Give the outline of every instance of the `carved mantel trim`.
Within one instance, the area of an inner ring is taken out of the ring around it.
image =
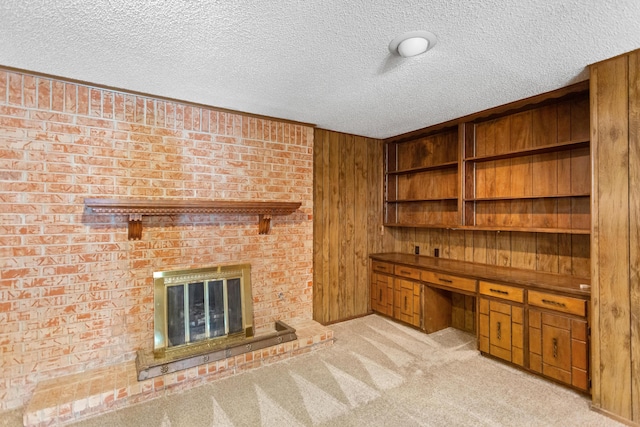
[[[128,236],[130,240],[139,240],[142,235],[142,215],[151,216],[189,214],[195,213],[200,214],[246,214],[259,216],[259,234],[269,234],[271,215],[287,215],[293,213],[301,206],[301,202],[253,201],[229,201],[169,200],[119,199],[85,199],[84,204],[94,214],[104,214],[129,215],[129,221]]]

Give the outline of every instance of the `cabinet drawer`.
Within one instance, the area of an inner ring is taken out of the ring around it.
[[[561,312],[578,315],[579,316],[586,316],[586,300],[572,297],[562,296],[536,291],[528,291],[528,301],[529,305],[545,308]]]
[[[490,282],[480,281],[479,286],[479,290],[480,294],[508,300],[521,303],[524,301],[524,290],[521,288],[514,287],[506,285],[492,283]]]
[[[376,272],[384,273],[393,274],[393,264],[385,263],[386,262],[373,261],[372,264],[372,270]]]
[[[394,275],[399,276],[416,280],[420,280],[420,273],[421,271],[416,269],[404,266],[396,265],[395,268]]]
[[[428,271],[422,271],[421,277],[422,281],[428,282],[437,285],[445,286],[448,288],[453,288],[472,293],[476,293],[476,280],[439,273]]]

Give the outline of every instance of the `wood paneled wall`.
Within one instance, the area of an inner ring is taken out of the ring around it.
[[[324,324],[331,323],[363,315],[369,313],[370,299],[368,278],[369,254],[382,251],[382,240],[381,236],[382,216],[383,151],[382,141],[373,139],[316,129],[314,139],[314,291],[313,314],[314,320]]]
[[[575,275],[579,277],[590,277],[590,248],[588,235],[482,231],[382,227],[383,197],[383,141],[317,129],[316,128],[314,143],[314,319],[322,323],[331,323],[366,314],[369,310],[368,255],[372,253],[387,252],[414,253],[414,246],[420,246],[421,255],[432,255],[437,247],[440,257],[497,265]]]
[[[640,50],[590,66],[591,119],[592,135],[591,144],[593,167],[592,212],[592,344],[592,398],[594,407],[627,421],[640,425],[640,191]]]
[[[588,235],[578,235],[547,233],[480,231],[410,228],[387,228],[383,242],[383,252],[391,252],[414,253],[415,246],[420,246],[420,254],[433,256],[435,248],[439,250],[439,257],[487,264],[566,274],[587,278],[590,274],[590,244]]]

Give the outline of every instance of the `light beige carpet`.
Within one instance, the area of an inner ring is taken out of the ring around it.
[[[617,426],[621,425],[589,409],[589,399],[570,390],[479,355],[473,335],[450,328],[431,335],[427,335],[376,315],[372,315],[330,326],[335,331],[336,343],[331,347],[196,388],[181,394],[155,400],[79,422],[79,426],[156,426],[160,427],[235,426],[544,426]]]

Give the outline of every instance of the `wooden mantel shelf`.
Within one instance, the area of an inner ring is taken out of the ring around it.
[[[270,229],[270,220],[272,215],[287,215],[293,213],[301,206],[301,202],[253,201],[229,201],[167,200],[123,199],[85,199],[85,205],[92,213],[101,214],[129,215],[129,240],[140,240],[142,233],[142,216],[149,216],[187,214],[246,214],[259,216],[259,234],[267,234]]]

